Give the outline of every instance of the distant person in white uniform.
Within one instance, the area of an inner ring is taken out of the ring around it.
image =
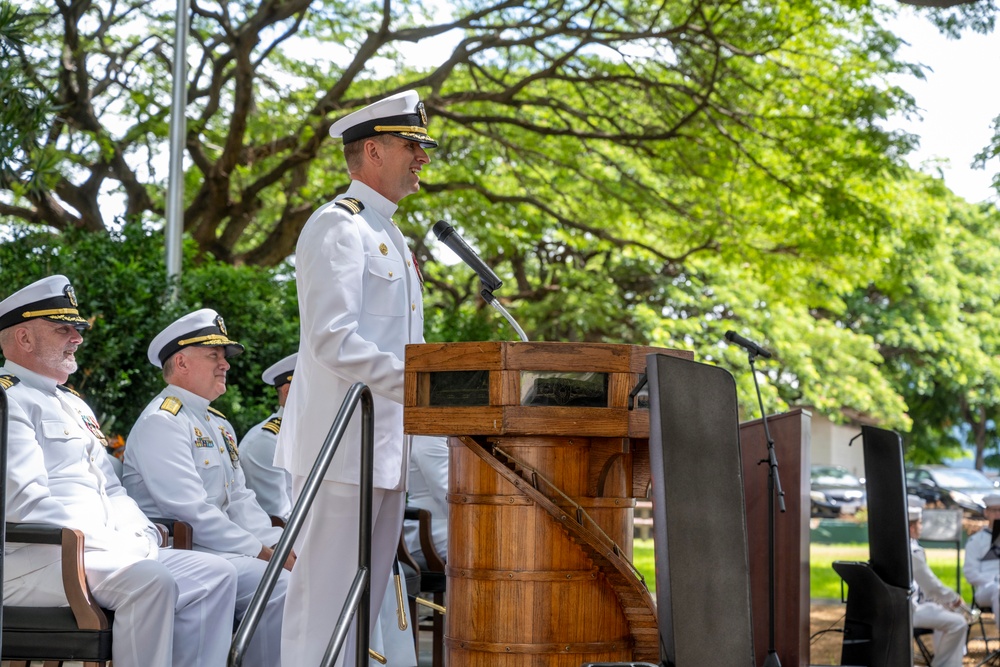
[[[263,382],[274,387],[277,394],[278,409],[265,420],[250,429],[239,444],[239,451],[248,487],[253,490],[260,505],[268,515],[286,521],[291,511],[291,475],[285,470],[274,465],[274,455],[283,417],[284,409],[294,372],[297,354],[292,354],[275,363],[262,373]]]
[[[914,584],[914,591],[911,598],[913,627],[933,630],[934,657],[931,667],[961,667],[966,643],[968,624],[959,609],[962,601],[959,595],[941,582],[929,567],[924,550],[918,542],[922,528],[922,509],[917,502],[911,499],[908,514],[911,549],[911,565]]]
[[[318,455],[338,409],[354,382],[365,382],[373,393],[375,409],[374,472],[370,631],[374,629],[388,582],[401,530],[409,447],[403,433],[403,385],[405,345],[423,342],[422,285],[416,262],[393,218],[399,200],[419,190],[421,169],[431,161],[425,149],[438,145],[427,133],[427,116],[416,92],[408,91],[385,98],[335,122],[330,135],[344,140],[344,154],[351,183],[345,194],[319,208],[306,223],[297,243],[295,262],[300,315],[300,344],[296,374],[289,395],[274,461],[293,475],[293,496],[297,496]],[[358,559],[361,407],[357,408],[299,535],[299,560],[291,577],[282,640],[284,655],[297,665],[319,664],[328,644],[339,612],[346,600]],[[355,632],[351,631],[337,664],[353,664],[356,655]]]
[[[231,561],[238,573],[236,619],[242,619],[281,534],[246,485],[232,425],[210,403],[226,392],[227,359],[244,352],[243,346],[229,339],[223,319],[212,309],[202,309],[179,318],[156,336],[147,350],[150,363],[161,369],[167,386],[146,406],[127,438],[124,461],[124,484],[141,508],[149,514],[180,519],[192,525],[195,549],[217,554]],[[255,667],[277,667],[281,664],[280,643],[281,623],[288,573],[282,571],[246,651],[244,665]],[[283,567],[290,570],[295,559],[292,553]],[[220,618],[215,623],[231,632],[232,628]]]
[[[411,438],[411,446],[407,498],[407,506],[428,510],[431,514],[431,532],[435,550],[442,559],[447,560],[448,530],[448,506],[447,502],[449,457],[448,438],[443,436],[428,436],[418,435]],[[413,520],[404,522],[404,537],[408,551],[422,568],[428,566],[419,537],[419,523]]]
[[[965,558],[963,568],[966,579],[975,588],[975,603],[981,607],[994,609],[995,622],[1000,626],[1000,603],[1000,558],[986,558],[991,549],[993,540],[992,527],[995,521],[1000,520],[1000,494],[990,494],[983,499],[985,505],[984,514],[987,520],[987,526],[970,537],[965,546]]]
[[[115,667],[225,666],[231,640],[231,626],[216,630],[211,619],[233,618],[237,573],[229,561],[210,554],[159,548],[160,534],[120,484],[105,450],[107,441],[92,410],[78,395],[63,385],[78,366],[74,354],[83,341],[81,331],[91,326],[79,313],[74,290],[66,277],[56,274],[29,285],[0,302],[0,347],[7,362],[0,369],[0,385],[6,390],[9,404],[6,515],[7,522],[39,522],[77,529],[84,533],[86,579],[98,604],[115,612],[112,652]],[[25,606],[61,606],[68,605],[61,578],[60,549],[56,545],[5,544],[3,604]]]

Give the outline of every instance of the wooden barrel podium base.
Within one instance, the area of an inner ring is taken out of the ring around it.
[[[634,502],[619,483],[620,498],[572,496],[564,502],[552,503],[562,520],[525,494],[524,487],[500,474],[467,444],[468,438],[452,438],[450,452],[452,491],[449,496],[451,534],[449,539],[448,598],[445,638],[450,667],[577,667],[586,662],[632,661],[635,643],[619,595],[585,549],[573,540],[563,524],[582,507],[617,544],[630,543]],[[583,491],[567,480],[587,480],[578,468],[588,458],[589,438],[500,438],[499,447],[527,459],[563,460],[564,465],[552,474],[572,493]]]

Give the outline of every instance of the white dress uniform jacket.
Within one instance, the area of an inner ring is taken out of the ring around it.
[[[285,470],[277,467],[273,464],[278,435],[280,431],[284,407],[280,407],[277,412],[264,421],[251,428],[239,443],[239,452],[248,487],[253,490],[260,506],[268,515],[287,520],[291,510],[291,494],[292,484],[291,475]]]
[[[975,600],[978,605],[998,610],[998,595],[1000,588],[1000,558],[984,559],[992,545],[992,535],[990,530],[984,528],[971,536],[968,540],[965,547],[965,558],[963,566],[965,577],[975,590]],[[995,614],[998,623],[1000,623],[1000,615]]]
[[[120,484],[104,448],[106,440],[90,407],[79,397],[50,379],[8,361],[0,374],[17,378],[4,380],[9,401],[6,521],[41,522],[78,529],[85,535],[85,570],[88,582],[99,603],[116,610],[113,656],[118,667],[180,664],[222,666],[230,643],[225,635],[216,638],[201,631],[205,623],[214,616],[234,614],[236,573],[226,561],[209,555],[158,550],[158,532]],[[61,553],[57,545],[28,545],[12,543],[5,545],[4,590],[6,603],[43,606],[65,604],[58,568]]]
[[[406,445],[403,435],[403,370],[406,344],[423,342],[423,310],[420,278],[402,234],[391,220],[397,206],[361,182],[353,180],[344,197],[362,200],[365,208],[357,215],[331,201],[316,211],[304,227],[296,247],[296,277],[301,320],[299,356],[277,445],[276,464],[299,476],[308,476],[342,402],[353,383],[363,380],[374,393],[375,420],[374,443],[374,488],[402,490],[405,486]],[[360,411],[358,407],[324,479],[358,485],[360,474]]]
[[[914,590],[911,598],[913,627],[933,629],[934,660],[931,667],[961,667],[968,628],[963,614],[944,607],[960,599],[958,594],[943,584],[931,570],[927,562],[925,552],[917,540],[911,539],[911,565],[914,582]]]
[[[273,546],[280,538],[282,529],[272,527],[269,516],[259,506],[253,492],[247,488],[244,474],[238,461],[237,444],[233,427],[219,412],[210,407],[207,399],[174,385],[168,385],[146,407],[128,436],[124,460],[124,483],[130,494],[144,511],[150,514],[178,518],[192,524],[195,547],[201,550],[256,557],[264,546]]]
[[[235,618],[242,619],[268,565],[257,557],[263,546],[273,547],[281,537],[281,528],[272,527],[270,518],[258,504],[252,490],[248,489],[239,459],[234,429],[221,413],[210,407],[208,400],[174,385],[168,385],[143,411],[127,439],[124,467],[124,483],[141,508],[150,513],[182,519],[192,525],[195,549],[218,554],[230,560],[237,572]],[[288,573],[282,570],[264,610],[256,632],[247,647],[244,663],[247,667],[281,667],[280,637]]]
[[[391,220],[397,206],[365,184],[354,180],[345,194],[351,202],[325,204],[312,215],[299,237],[296,252],[296,277],[300,314],[300,341],[295,374],[287,400],[274,463],[290,471],[293,477],[293,499],[302,490],[336,415],[353,382],[364,381],[372,391],[375,407],[372,548],[372,611],[368,627],[374,631],[400,535],[404,507],[408,449],[403,430],[403,376],[406,344],[423,342],[423,312],[420,276],[402,234]],[[336,614],[345,600],[357,559],[361,408],[356,409],[300,534],[298,562],[291,575],[282,636],[282,654],[294,664],[315,664],[323,657]],[[350,633],[337,665],[353,662],[355,633]]]

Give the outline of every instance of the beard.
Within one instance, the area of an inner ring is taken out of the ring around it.
[[[60,350],[52,349],[39,354],[42,361],[45,366],[55,371],[69,375],[75,372],[78,367],[75,357],[76,346]],[[74,353],[72,357],[67,356],[67,352]]]

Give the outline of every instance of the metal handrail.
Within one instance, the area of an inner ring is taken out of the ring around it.
[[[362,403],[360,509],[358,570],[321,663],[321,667],[331,667],[336,660],[346,638],[350,622],[356,614],[362,621],[357,622],[357,667],[367,666],[369,648],[370,588],[374,421],[374,406],[372,392],[364,383],[358,382],[352,385],[343,402],[314,465],[296,502],[255,593],[234,636],[228,660],[229,667],[240,667],[247,646],[258,624],[285,562],[344,434],[358,402]]]
[[[6,546],[6,490],[8,451],[8,421],[9,405],[5,390],[0,387],[0,516],[5,517],[0,523],[0,546]],[[0,599],[3,598],[4,564],[4,549],[0,549]],[[0,605],[0,645],[2,645],[2,605]]]

